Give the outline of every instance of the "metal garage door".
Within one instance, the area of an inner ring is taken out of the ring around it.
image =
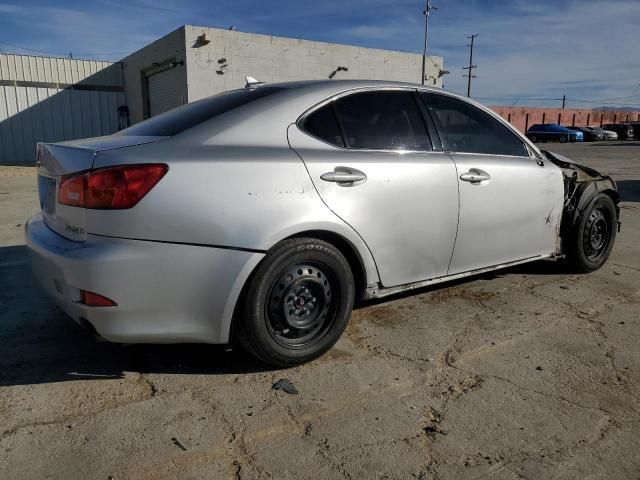
[[[170,68],[154,74],[148,77],[149,115],[151,117],[181,105],[186,102],[183,101],[184,95],[182,91],[180,80],[181,80],[181,69],[177,68]]]

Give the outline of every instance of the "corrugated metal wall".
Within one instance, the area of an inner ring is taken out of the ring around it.
[[[104,135],[117,131],[118,123],[117,107],[125,103],[121,66],[113,63],[100,61],[6,54],[0,54],[0,164],[27,164],[35,162],[35,146],[38,141],[52,142]]]

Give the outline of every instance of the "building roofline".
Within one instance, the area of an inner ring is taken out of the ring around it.
[[[355,44],[330,42],[322,40],[316,40],[308,38],[293,37],[267,34],[263,33],[249,32],[238,30],[230,30],[218,27],[213,27],[198,25],[186,24],[182,27],[191,27],[197,29],[205,29],[216,30],[230,34],[234,33],[248,35],[258,35],[268,37],[291,40],[299,40],[307,42],[323,43],[328,45],[337,46],[342,46],[358,48],[382,52],[399,53],[410,55],[415,55],[422,56],[422,53],[402,50],[395,50],[364,46]],[[443,55],[433,55],[431,54],[427,56],[433,59],[444,59]]]
[[[29,54],[25,54],[10,52],[0,52],[0,55],[15,56],[26,57],[45,58],[74,61],[82,61],[101,62],[105,63],[114,64],[119,63],[119,61],[106,60],[102,60],[94,58],[87,58],[81,57],[75,58],[70,58],[67,56],[45,55]]]

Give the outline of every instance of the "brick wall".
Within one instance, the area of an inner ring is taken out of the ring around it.
[[[550,108],[528,107],[513,107],[495,106],[491,108],[514,125],[518,129],[524,133],[528,127],[534,124],[545,123],[558,123],[571,126],[576,125],[580,126],[593,125],[599,126],[608,123],[619,123],[627,121],[640,121],[640,111],[631,111],[627,112],[613,111],[603,111],[588,109],[570,109]]]

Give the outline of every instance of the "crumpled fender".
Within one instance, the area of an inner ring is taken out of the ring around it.
[[[583,213],[595,195],[601,192],[608,194],[614,202],[618,219],[618,230],[620,229],[619,212],[619,206],[620,198],[615,181],[609,176],[603,175],[593,168],[579,164],[564,156],[543,150],[542,152],[547,159],[559,167],[563,171],[565,190],[565,201],[560,232],[560,237],[565,238],[574,231],[574,227],[579,221]]]

